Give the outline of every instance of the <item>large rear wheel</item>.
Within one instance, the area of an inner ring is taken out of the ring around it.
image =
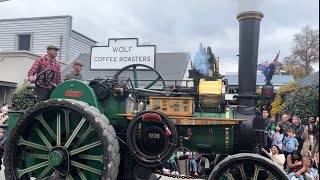
[[[254,180],[285,180],[289,179],[284,171],[281,167],[277,165],[271,160],[260,155],[255,154],[251,153],[243,153],[229,156],[220,162],[214,169],[210,175],[209,180],[249,180],[247,179]]]
[[[95,108],[85,103],[73,100],[68,100],[52,99],[47,101],[38,103],[33,107],[28,109],[19,119],[10,134],[6,144],[5,159],[5,173],[6,179],[29,179],[33,177],[40,179],[47,176],[62,177],[66,179],[109,179],[113,180],[117,178],[118,168],[120,161],[119,146],[115,131],[109,123],[108,119]]]

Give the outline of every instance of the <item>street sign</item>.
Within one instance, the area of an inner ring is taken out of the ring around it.
[[[119,39],[109,39],[108,46],[95,46],[91,48],[91,70],[117,70],[121,69],[126,66],[134,64],[142,64],[147,65],[153,68],[155,67],[155,61],[156,45],[138,45],[138,38],[133,38],[125,39],[127,38]]]

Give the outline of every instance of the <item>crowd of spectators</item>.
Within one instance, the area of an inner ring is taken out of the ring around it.
[[[319,179],[318,171],[319,161],[319,117],[310,117],[303,124],[299,117],[295,115],[290,117],[288,114],[284,114],[281,116],[281,120],[277,120],[276,116],[271,116],[270,118],[268,111],[263,111],[263,117],[265,121],[265,129],[268,133],[268,141],[267,145],[270,151],[270,155],[272,159],[277,164],[287,172],[291,180],[299,179],[300,180],[306,179],[307,180],[314,180]]]

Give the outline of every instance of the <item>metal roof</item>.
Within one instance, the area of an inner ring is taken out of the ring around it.
[[[16,88],[17,87],[17,83],[13,82],[1,81],[0,79],[0,88],[1,86],[4,87],[11,87]]]
[[[294,79],[292,75],[274,75],[271,81],[272,84],[276,86],[280,86],[285,85],[292,81],[294,81]],[[238,75],[225,75],[225,78],[228,79],[228,84],[231,85],[238,85]],[[265,76],[263,75],[257,75],[256,85],[260,86],[265,85]]]
[[[298,86],[301,87],[313,85],[319,85],[319,72],[320,71],[316,72],[302,79],[298,82]]]
[[[190,53],[182,52],[176,52],[174,53],[156,53],[156,62],[155,69],[160,73],[164,80],[182,80],[188,64],[191,59]],[[69,72],[73,69],[73,61],[75,60],[79,60],[85,65],[82,70],[82,73],[85,80],[90,80],[98,78],[105,78],[114,76],[118,70],[106,70],[100,71],[94,70],[90,70],[90,54],[81,54],[66,66],[62,70],[62,75],[63,77]],[[150,71],[146,70],[138,70],[138,80],[152,80],[156,79],[156,74]],[[129,71],[125,71],[120,76],[124,78],[133,78],[133,73]],[[150,83],[151,82],[139,82],[140,88]],[[175,82],[168,82],[167,85],[173,84]],[[155,86],[161,86],[158,82]]]

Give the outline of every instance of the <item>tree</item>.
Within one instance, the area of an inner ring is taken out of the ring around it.
[[[301,32],[294,34],[294,36],[293,40],[294,44],[292,48],[291,49],[291,55],[285,58],[286,64],[293,64],[303,68],[305,71],[305,76],[307,76],[311,74],[313,69],[311,65],[319,62],[319,29],[313,29],[309,26],[306,26],[301,29]]]
[[[274,100],[271,105],[271,114],[274,115],[279,115],[281,111],[285,108],[285,99],[284,97],[288,94],[292,93],[293,92],[297,89],[297,86],[295,82],[290,82],[289,84],[280,87],[278,92],[275,96]]]
[[[294,80],[296,80],[296,81],[304,77],[305,77],[305,69],[300,66],[292,64],[285,64],[284,67],[285,72],[286,70],[286,74],[289,74],[293,76]]]

